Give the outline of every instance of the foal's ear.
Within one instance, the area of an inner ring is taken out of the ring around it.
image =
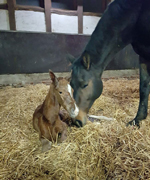
[[[58,80],[54,73],[50,70],[49,69],[49,74],[53,84],[55,85],[56,88],[58,84]]]
[[[66,76],[65,78],[69,83],[71,79],[71,76]]]
[[[83,62],[83,66],[88,70],[90,69],[91,62],[90,57],[90,55],[86,53],[85,53],[82,58],[83,59],[82,62]]]

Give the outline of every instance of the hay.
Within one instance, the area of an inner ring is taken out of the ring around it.
[[[138,100],[139,96],[138,91],[138,80],[116,79],[104,81],[104,90],[102,96],[97,100],[95,102],[90,111],[90,114],[101,115],[109,117],[113,117],[117,120],[109,122],[105,121],[91,123],[90,121],[85,127],[78,129],[73,127],[68,129],[68,137],[66,141],[59,145],[53,144],[52,149],[45,153],[41,153],[41,145],[38,139],[38,135],[32,127],[32,115],[35,109],[44,99],[49,87],[42,84],[26,86],[27,87],[18,88],[6,87],[0,90],[1,101],[0,106],[0,179],[9,179],[13,180],[34,179],[41,180],[50,179],[54,180],[58,179],[67,180],[86,180],[121,179],[125,180],[144,179],[149,179],[150,175],[149,171],[150,165],[150,133],[149,129],[150,125],[150,118],[148,114],[147,120],[143,121],[140,129],[130,127],[126,128],[125,123],[134,118],[138,107]]]

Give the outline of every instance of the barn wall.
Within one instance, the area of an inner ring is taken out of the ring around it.
[[[17,31],[21,31],[46,32],[45,15],[43,12],[26,11],[22,10],[17,10],[15,11],[16,27]],[[52,12],[51,16],[52,26],[52,32],[61,33],[74,34],[78,34],[78,17],[76,16],[72,16],[53,14]],[[100,18],[101,17],[89,16],[83,16],[83,34],[87,34],[88,35],[92,34],[93,30],[95,29],[96,25]],[[6,10],[0,10],[0,30],[10,30],[9,23],[8,11]],[[0,4],[6,2],[5,0],[0,0]]]
[[[17,32],[10,32],[8,13],[8,10],[0,10],[0,70],[0,74],[4,74],[11,73],[9,74],[22,73],[40,73],[47,72],[49,68],[56,72],[65,72],[70,71],[70,65],[66,58],[66,54],[69,53],[77,57],[80,55],[87,43],[100,17],[88,16],[83,16],[83,35],[78,35],[78,23],[77,16],[70,16],[53,14],[51,15],[52,21],[52,33],[46,33],[45,17],[44,13],[40,12],[26,11],[22,11],[16,10],[15,13],[16,24]],[[128,46],[116,55],[114,59],[106,68],[112,70],[123,69],[134,69],[138,67],[138,57],[132,50],[131,46]],[[6,0],[0,0],[0,3],[6,3]],[[7,30],[9,31],[2,31]]]
[[[45,18],[45,14],[42,12],[25,11],[21,11],[17,10],[19,11],[15,11],[16,26],[16,30],[19,31],[30,31],[37,32],[35,31],[40,32],[46,32]]]
[[[6,10],[0,10],[0,30],[10,30],[9,23],[8,11]],[[0,0],[0,4],[7,3],[7,0]]]
[[[32,33],[22,32],[0,31],[0,74],[5,74],[28,73],[39,73],[48,72],[48,69],[51,69],[56,72],[66,72],[70,71],[71,67],[69,63],[66,58],[67,53],[71,54],[76,57],[80,56],[81,53],[89,40],[90,36],[84,35],[71,35],[52,33]],[[117,54],[113,61],[108,65],[107,69],[113,70],[124,69],[134,69],[138,67],[138,56],[134,52],[131,47],[132,46],[128,46]]]
[[[7,0],[0,0],[0,4],[5,3],[7,3]]]
[[[9,22],[8,11],[6,10],[0,10],[0,30],[10,30]]]

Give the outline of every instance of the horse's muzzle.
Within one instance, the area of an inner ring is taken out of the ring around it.
[[[78,120],[76,119],[73,124],[79,128],[84,126],[83,125],[83,124],[81,120]]]

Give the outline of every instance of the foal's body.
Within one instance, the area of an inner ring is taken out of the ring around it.
[[[35,130],[39,133],[39,137],[42,144],[42,150],[43,152],[51,148],[51,143],[53,142],[57,142],[59,143],[63,141],[67,138],[67,127],[66,123],[62,122],[59,114],[61,105],[66,109],[72,118],[76,117],[78,113],[78,109],[73,98],[72,99],[72,94],[70,94],[71,86],[70,89],[68,87],[70,86],[67,80],[64,79],[58,80],[54,74],[50,70],[50,75],[52,82],[48,93],[42,105],[38,106],[33,115],[33,126]]]
[[[101,79],[102,74],[105,69],[107,65],[112,59],[115,54],[129,44],[131,44],[136,53],[139,55],[140,69],[140,99],[138,111],[136,116],[133,121],[132,121],[127,124],[133,124],[139,126],[139,122],[147,117],[148,99],[149,92],[150,88],[149,84],[150,80],[150,0],[114,0],[108,7],[104,13],[97,26],[91,36],[90,40],[81,56],[75,61],[73,65],[72,72],[71,84],[74,90],[74,97],[76,101],[82,115],[77,118],[76,122],[80,127],[86,124],[87,119],[86,115],[96,98],[97,98],[101,95],[103,87]]]

